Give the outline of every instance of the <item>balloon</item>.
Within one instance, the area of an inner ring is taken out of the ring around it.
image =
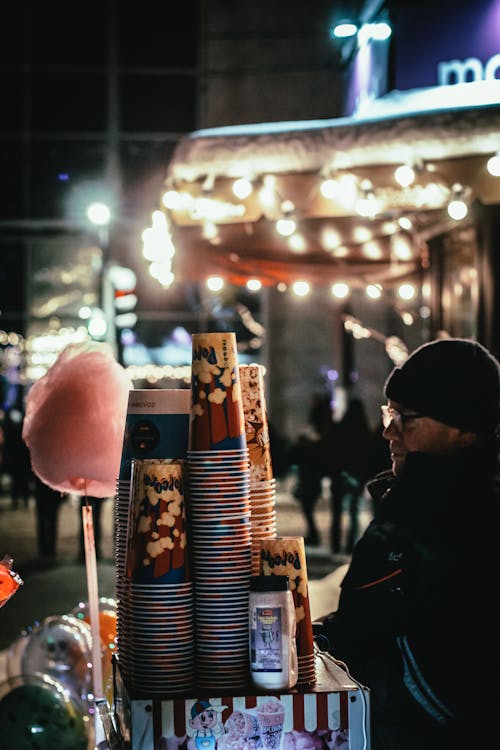
[[[102,647],[102,657],[103,679],[104,683],[108,682],[112,669],[111,655],[115,652],[117,629],[117,604],[114,599],[105,597],[99,597],[99,629]],[[72,610],[71,614],[79,620],[84,622],[90,625],[90,614],[88,602],[79,602],[77,606]]]
[[[82,715],[74,698],[56,681],[45,675],[28,675],[10,678],[0,685],[0,743],[3,750],[89,750],[94,747],[94,729],[92,720]]]
[[[71,344],[66,347],[46,374],[33,384],[27,395],[25,416],[22,435],[30,451],[32,467],[36,475],[46,484],[57,491],[81,494],[101,498],[114,496],[121,457],[129,392],[133,387],[123,367],[116,362],[108,345],[95,343],[89,344]]]
[[[6,656],[6,662],[7,676],[14,677],[21,675],[22,671],[21,662],[22,656],[29,641],[29,637],[27,633],[23,633],[9,645]]]
[[[33,629],[21,658],[21,675],[40,673],[49,676],[76,695],[83,704],[87,702],[88,696],[92,691],[92,678],[91,671],[92,655],[90,626],[71,615],[51,616],[44,619],[42,623]]]

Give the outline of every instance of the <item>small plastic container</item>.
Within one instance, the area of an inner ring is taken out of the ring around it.
[[[249,637],[250,675],[253,683],[262,690],[286,690],[291,688],[297,683],[298,673],[297,651],[295,638],[296,632],[296,618],[293,597],[289,587],[289,577],[281,575],[261,575],[252,577],[249,598]]]

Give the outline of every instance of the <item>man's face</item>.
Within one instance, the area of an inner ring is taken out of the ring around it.
[[[414,410],[410,409],[395,401],[389,400],[388,406],[403,415],[403,431],[398,431],[394,420],[383,430],[383,437],[389,441],[390,453],[393,473],[397,475],[404,465],[408,452],[419,452],[434,455],[449,455],[457,452],[470,443],[473,437],[471,433],[465,433],[458,428],[450,426],[426,416],[420,416],[405,420],[405,415],[415,414]]]

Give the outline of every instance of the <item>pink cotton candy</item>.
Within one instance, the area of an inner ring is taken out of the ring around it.
[[[104,344],[71,344],[63,350],[54,364],[41,379],[34,383],[27,396],[23,438],[30,451],[33,471],[44,482],[55,490],[102,498],[114,495],[121,457],[129,391],[133,387],[123,367],[116,362],[109,347]]]

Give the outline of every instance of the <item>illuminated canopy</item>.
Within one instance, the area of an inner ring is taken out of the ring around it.
[[[355,117],[326,120],[270,123],[225,127],[195,131],[179,141],[167,170],[165,207],[176,249],[174,271],[179,276],[198,279],[217,272],[238,284],[256,276],[268,284],[300,278],[328,283],[352,276],[363,281],[406,277],[421,267],[423,241],[458,224],[446,212],[451,198],[459,198],[469,205],[477,200],[485,204],[500,203],[500,180],[486,170],[487,160],[500,149],[500,80],[393,93],[363,106]],[[403,187],[396,181],[395,168],[404,164],[414,168],[415,181]],[[234,180],[244,177],[253,185],[248,197],[238,199],[233,191]],[[296,230],[286,237],[277,233],[276,222],[282,218],[295,220]]]

